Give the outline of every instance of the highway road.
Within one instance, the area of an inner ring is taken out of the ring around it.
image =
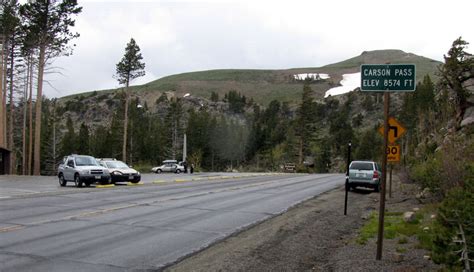
[[[165,180],[156,180],[157,176],[145,175],[143,184],[136,186],[117,186],[110,188],[88,188],[60,187],[54,177],[39,177],[35,180],[23,180],[19,177],[1,177],[0,186],[0,271],[108,271],[159,270],[255,224],[284,212],[289,208],[307,199],[343,185],[345,176],[338,174],[303,175],[296,174],[262,175],[201,175],[163,176]]]

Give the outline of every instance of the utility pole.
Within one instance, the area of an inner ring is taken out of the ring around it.
[[[186,162],[187,158],[187,138],[186,133],[184,133],[183,142],[183,156],[182,161],[185,162]]]

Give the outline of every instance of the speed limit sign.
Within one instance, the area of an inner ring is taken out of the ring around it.
[[[387,156],[387,161],[390,162],[400,162],[400,156],[401,150],[400,145],[388,145],[386,152]]]

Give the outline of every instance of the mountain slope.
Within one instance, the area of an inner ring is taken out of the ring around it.
[[[136,91],[156,91],[163,92],[170,91],[175,92],[178,97],[188,93],[194,96],[209,98],[212,92],[218,93],[221,98],[231,90],[237,91],[263,105],[267,105],[270,101],[275,99],[280,101],[295,102],[299,100],[301,96],[303,82],[294,79],[294,74],[321,73],[329,74],[331,79],[316,81],[311,85],[316,98],[322,98],[327,90],[333,87],[338,86],[343,74],[358,72],[361,64],[389,63],[412,63],[416,65],[417,73],[417,80],[421,80],[427,73],[434,78],[440,62],[398,50],[377,50],[363,53],[356,57],[340,62],[318,68],[314,67],[279,70],[214,70],[180,74],[166,77],[156,80],[142,86],[137,87]]]
[[[135,95],[152,104],[165,92],[168,96],[181,97],[188,93],[195,97],[209,99],[213,91],[222,99],[226,93],[232,90],[236,91],[260,104],[266,106],[271,100],[278,100],[282,102],[298,103],[301,96],[304,81],[295,79],[294,74],[321,73],[330,75],[328,79],[313,81],[311,86],[316,99],[322,99],[328,89],[338,86],[343,74],[358,72],[361,64],[392,63],[412,63],[416,65],[417,75],[417,80],[421,80],[428,73],[433,79],[441,62],[398,50],[377,50],[375,51],[365,51],[360,55],[344,61],[320,67],[297,68],[281,70],[263,70],[241,69],[214,70],[194,72],[172,75],[138,86],[131,87]],[[100,94],[115,93],[121,89],[99,91]],[[78,95],[73,95],[60,99],[64,101],[74,98]],[[79,95],[92,95],[88,93]]]

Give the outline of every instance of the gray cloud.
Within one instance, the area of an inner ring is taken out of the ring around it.
[[[182,2],[80,1],[83,11],[78,17],[76,30],[82,35],[75,41],[77,45],[73,56],[56,59],[54,65],[61,67],[62,74],[49,74],[46,78],[58,91],[45,85],[45,94],[50,97],[58,97],[80,92],[120,87],[113,77],[116,63],[121,59],[127,42],[133,37],[141,48],[145,63],[147,76],[131,83],[140,84],[171,74],[210,69],[237,68],[282,69],[297,67],[316,67],[343,60],[357,55],[366,50],[395,48],[440,60],[449,48],[453,40],[462,35],[468,42],[474,42],[469,13],[474,7],[471,0],[461,0],[458,4],[466,7],[451,13],[447,11],[450,7],[447,1],[420,3],[406,0],[381,2],[373,0],[357,1],[336,0],[325,3],[319,1],[287,2],[226,2],[222,3],[187,1]],[[453,18],[446,17],[452,14]]]

